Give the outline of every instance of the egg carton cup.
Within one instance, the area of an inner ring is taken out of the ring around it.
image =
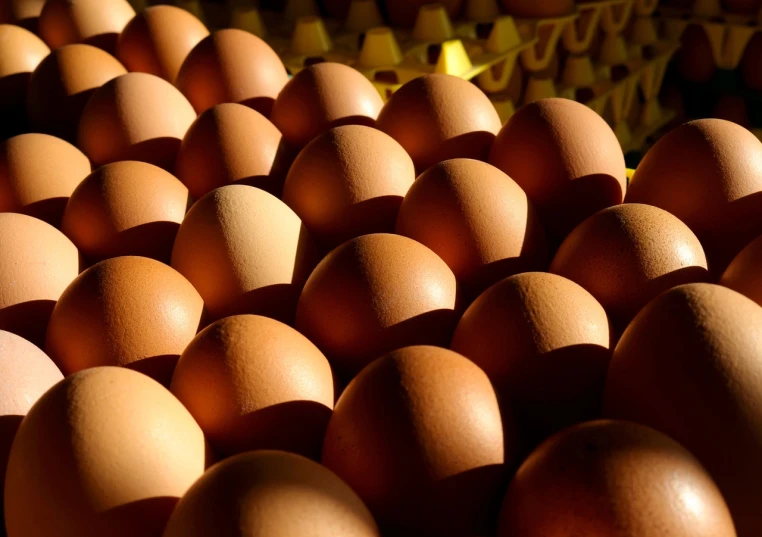
[[[676,116],[676,111],[663,107],[658,98],[655,98],[644,102],[636,120],[633,122],[631,136],[628,144],[623,144],[623,151],[626,153],[632,151],[638,151],[642,152],[646,150],[650,140],[667,127]]]

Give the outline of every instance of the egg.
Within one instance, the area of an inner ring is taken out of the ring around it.
[[[393,25],[412,27],[416,22],[420,9],[424,6],[430,4],[429,0],[386,0],[384,3],[390,20]],[[438,3],[445,8],[450,18],[455,18],[459,15],[465,0],[443,0]]]
[[[178,152],[175,167],[176,175],[188,188],[192,196],[197,199],[216,188],[237,182],[257,187],[276,195],[280,194],[290,158],[290,153],[282,147],[282,134],[270,121],[259,113],[243,105],[232,103],[226,103],[213,106],[201,114],[189,128]]]
[[[46,0],[38,21],[39,34],[52,49],[75,43],[84,43],[93,45],[110,52],[114,52],[117,39],[122,30],[135,15],[135,11],[127,0]]]
[[[379,114],[376,127],[398,141],[411,156],[419,173],[441,161],[454,158],[469,158],[486,161],[491,146],[501,126],[501,122],[495,108],[486,95],[473,84],[455,76],[443,74],[431,74],[418,77],[407,83],[391,96]]]
[[[511,429],[504,430],[496,395],[487,377],[479,367],[457,353],[436,347],[414,346],[396,350],[376,360],[353,379],[340,398],[329,423],[323,447],[322,463],[348,483],[366,503],[385,532],[390,535],[443,536],[468,535],[489,530],[508,467],[513,462],[516,438]]]
[[[748,130],[731,122],[717,119],[704,119],[687,123],[667,133],[646,153],[630,182],[626,202],[654,205],[671,213],[688,225],[701,241],[713,273],[718,277],[737,253],[747,244],[762,233],[762,143]]]
[[[86,156],[74,146],[63,140],[44,134],[33,133],[16,136],[0,143],[0,212],[15,212],[28,214],[58,227],[68,200],[74,190],[91,171],[90,163]]]
[[[522,272],[547,269],[548,259],[545,233],[534,208],[524,192],[511,178],[489,164],[469,159],[453,159],[436,164],[420,175],[406,196],[401,206],[396,226],[397,233],[411,238],[430,248],[445,261],[469,295],[474,298],[491,285],[504,278]]]
[[[670,436],[695,455],[713,477],[728,504],[740,537],[759,535],[762,529],[758,506],[762,497],[762,462],[758,455],[762,446],[760,431],[762,427],[762,335],[757,328],[762,322],[762,308],[741,294],[721,286],[709,284],[690,284],[677,287],[659,296],[646,306],[628,327],[614,351],[608,373],[604,398],[604,413],[609,417],[641,423]]]
[[[740,68],[744,83],[747,88],[756,91],[762,90],[762,71],[759,70],[758,67],[762,61],[762,33],[756,32],[747,45],[741,61]]]
[[[707,260],[699,240],[689,228],[677,218],[664,210],[647,205],[630,203],[605,209],[585,220],[564,240],[551,263],[550,272],[561,275],[581,285],[599,301],[617,324],[623,327],[652,299],[664,291],[681,284],[707,281],[711,279],[707,266]]]
[[[38,20],[45,2],[45,0],[0,0],[0,23],[8,23],[20,26],[32,32],[37,33]]]
[[[599,416],[603,385],[612,348],[612,335],[606,313],[598,301],[582,287],[563,277],[548,273],[530,272],[509,277],[494,285],[477,298],[464,314],[454,333],[451,348],[471,360],[485,371],[500,395],[510,402],[529,444],[537,443],[566,426]]]
[[[40,346],[44,343],[49,318],[57,301],[65,289],[78,274],[80,269],[80,257],[74,244],[53,226],[30,216],[13,213],[0,213],[0,251],[4,253],[0,258],[0,330],[13,332]]]
[[[704,468],[689,452],[669,437],[647,427],[626,422],[602,420],[575,426],[557,434],[537,448],[522,465],[511,483],[502,507],[498,537],[546,537],[552,535],[668,535],[676,537],[736,537],[733,521],[721,493]]]
[[[279,451],[266,450],[242,454],[225,460],[216,465],[194,484],[178,504],[162,537],[205,537],[211,535],[219,537],[293,537],[307,535],[314,537],[381,537],[378,528],[367,508],[350,487],[329,470],[304,457]]]
[[[216,451],[227,455],[259,449],[279,449],[298,453],[315,458],[319,457],[324,435],[334,405],[334,388],[331,368],[324,355],[308,339],[292,328],[276,320],[256,315],[239,315],[223,318],[205,329],[187,346],[180,359],[171,382],[171,390],[193,415]]]
[[[554,242],[560,241],[583,220],[600,210],[621,203],[627,187],[625,162],[621,147],[613,131],[601,116],[585,105],[567,99],[551,98],[537,101],[523,107],[514,114],[500,131],[491,150],[489,162],[511,177],[525,192],[539,212],[546,229]]]
[[[697,24],[691,24],[684,31],[680,40],[681,46],[676,55],[675,61],[679,75],[684,81],[696,83],[706,83],[712,78],[717,68],[712,49],[711,43],[703,27]]]
[[[173,250],[171,264],[193,284],[203,298],[212,321],[235,314],[249,313],[267,316],[291,324],[299,295],[306,280],[318,260],[316,246],[297,215],[278,199],[262,190],[243,185],[229,185],[214,190],[202,198],[191,208],[179,229]]]
[[[402,200],[415,180],[415,169],[411,158],[393,138],[376,129],[359,125],[348,125],[331,129],[317,137],[301,151],[288,172],[283,191],[283,200],[302,220],[313,236],[325,247],[331,249],[350,239],[370,233],[393,232]]]
[[[100,167],[87,177],[74,191],[63,215],[62,230],[88,259],[98,261],[112,257],[133,255],[147,257],[169,263],[176,234],[183,219],[189,202],[188,190],[178,179],[162,169],[147,163],[134,161],[120,161]]]
[[[174,83],[182,64],[192,49],[203,39],[209,35],[209,31],[203,23],[187,10],[171,5],[157,5],[147,7],[127,24],[119,37],[116,48],[116,55],[131,72],[146,72],[160,77]]]
[[[104,536],[125,537],[160,535],[177,501],[204,472],[207,456],[203,433],[185,408],[167,390],[151,379],[134,371],[112,367],[102,367],[81,372],[67,378],[48,391],[31,409],[20,427],[11,451],[7,473],[5,506],[8,537],[100,537]]]
[[[182,65],[176,81],[177,86],[192,104],[198,114],[217,104],[232,102],[246,105],[269,117],[275,99],[288,81],[288,75],[284,66],[277,54],[268,44],[255,35],[239,29],[223,29],[215,32],[201,41],[190,53]]]
[[[180,355],[195,336],[202,322],[203,301],[189,282],[175,270],[155,260],[134,256],[125,256],[102,261],[86,270],[73,281],[62,294],[51,315],[44,349],[66,375],[99,366],[124,366],[142,372],[167,386]]]
[[[731,121],[746,128],[751,127],[746,101],[743,97],[732,95],[723,95],[717,101],[712,111],[711,117]]]
[[[730,13],[746,15],[758,15],[762,6],[762,0],[723,0],[722,3],[724,10]]]
[[[540,2],[532,0],[499,0],[506,13],[515,17],[524,18],[547,18],[562,17],[571,14],[575,9],[575,0],[545,0]]]
[[[741,293],[762,306],[762,276],[759,269],[762,265],[762,237],[754,240],[741,251],[733,260],[729,265],[723,274],[720,280],[720,284]]]
[[[182,140],[196,116],[191,105],[179,91],[161,78],[145,73],[129,73],[106,83],[93,94],[82,113],[78,133],[78,145],[97,166],[121,160],[135,160],[147,162],[168,169],[172,169]]]
[[[443,260],[427,247],[407,237],[381,233],[361,236],[346,242],[329,253],[318,265],[310,276],[299,299],[296,315],[296,328],[320,348],[343,377],[351,377],[380,355],[400,347],[414,345],[448,345],[459,316],[459,303],[455,276]]]
[[[296,147],[303,147],[313,139],[330,128],[352,124],[374,127],[383,102],[378,92],[370,81],[358,71],[346,65],[329,62],[323,62],[307,67],[298,73],[287,83],[278,96],[272,108],[271,118],[276,127],[282,132],[285,140]]]

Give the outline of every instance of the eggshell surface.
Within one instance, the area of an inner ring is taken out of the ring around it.
[[[135,16],[135,12],[131,5],[125,0],[46,0],[40,15],[38,23],[40,35],[52,49],[74,43],[82,43],[91,44],[113,54],[118,36],[130,20]]]
[[[239,315],[223,318],[203,330],[188,346],[180,358],[171,383],[171,390],[193,415],[218,453],[231,454],[258,449],[280,449],[318,458],[334,401],[334,390],[331,368],[325,357],[312,343],[291,327],[269,318],[252,315]]]
[[[283,452],[266,450],[242,454],[228,459],[211,468],[188,492],[180,501],[167,526],[164,537],[204,537],[211,535],[222,537],[300,537],[306,535],[317,537],[380,537],[378,528],[367,508],[352,490],[332,472],[305,457]]]
[[[77,373],[56,385],[35,404],[20,427],[9,459],[5,502],[8,537],[38,537],[55,535],[65,537],[160,535],[177,501],[204,471],[207,457],[203,433],[188,412],[166,389],[147,377],[136,372],[114,367],[103,367]]]
[[[100,262],[86,270],[68,286],[53,310],[46,338],[46,351],[66,375],[97,366],[125,366],[139,371],[167,385],[181,353],[196,334],[202,322],[203,301],[188,281],[167,265],[148,258],[130,256],[113,258]]]
[[[604,399],[604,411],[608,417],[641,423],[668,435],[695,455],[715,480],[728,504],[740,537],[758,535],[762,527],[758,507],[762,493],[762,464],[758,456],[762,426],[762,391],[758,388],[762,374],[762,335],[757,328],[762,322],[762,308],[736,291],[712,284],[689,284],[677,287],[659,296],[646,306],[625,331],[614,352],[609,368]]]
[[[120,161],[100,167],[87,177],[72,194],[63,217],[62,230],[88,259],[98,261],[112,257],[133,255],[147,257],[169,263],[176,234],[183,219],[189,202],[188,190],[178,179],[162,169],[147,163],[135,161]]]
[[[35,33],[37,32],[38,20],[45,2],[45,0],[2,0],[0,3],[0,23],[10,23],[24,28]]]
[[[685,29],[680,38],[681,46],[677,53],[675,60],[680,77],[684,80],[696,83],[706,83],[713,77],[717,68],[712,49],[711,42],[702,25],[692,24]]]
[[[319,136],[303,149],[289,170],[283,192],[283,201],[296,212],[316,239],[326,247],[332,248],[347,240],[369,233],[393,232],[399,208],[406,193],[415,180],[415,169],[412,161],[403,148],[391,137],[373,128],[356,125],[348,125],[334,128]]]
[[[729,265],[723,274],[719,283],[742,294],[751,299],[762,307],[762,275],[759,270],[762,265],[762,236],[753,241],[743,249]]]
[[[734,525],[722,495],[708,473],[695,458],[675,441],[653,429],[622,421],[596,421],[572,427],[552,437],[534,451],[522,465],[511,483],[502,508],[499,536],[545,537],[567,535],[623,535],[668,535],[676,537],[736,537]]]

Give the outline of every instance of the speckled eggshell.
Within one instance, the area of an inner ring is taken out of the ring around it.
[[[65,289],[78,274],[80,269],[80,256],[74,244],[59,231],[45,222],[29,216],[15,213],[0,213],[0,260],[0,329],[18,334],[41,347],[44,342],[49,318],[57,301]]]
[[[216,104],[232,102],[246,105],[269,117],[275,99],[288,81],[288,75],[284,66],[277,54],[268,44],[255,35],[239,29],[225,29],[214,32],[199,43],[191,52],[183,63],[176,81],[177,87],[183,92],[199,114]]]
[[[270,318],[252,315],[239,315],[224,318],[204,329],[188,346],[180,358],[171,383],[171,390],[193,415],[218,453],[229,455],[259,449],[282,449],[318,459],[325,431],[334,405],[334,388],[331,368],[324,355],[306,338],[291,327]]]
[[[736,533],[728,508],[717,486],[703,467],[689,452],[672,439],[650,428],[626,422],[602,420],[572,427],[552,437],[534,451],[519,469],[508,490],[501,513],[498,537],[543,537],[567,535],[591,536],[638,535],[668,535],[672,537],[735,537]]]
[[[717,68],[711,43],[703,27],[698,24],[690,24],[683,32],[680,39],[681,46],[677,53],[674,61],[680,78],[688,82],[699,83],[705,83],[711,80]]]
[[[213,106],[200,115],[188,130],[179,150],[175,167],[176,175],[188,188],[192,196],[197,199],[214,189],[236,182],[258,187],[275,195],[280,195],[289,162],[289,154],[281,148],[282,134],[266,117],[242,104],[226,103]]]
[[[89,99],[96,90],[108,81],[127,73],[123,65],[107,52],[92,46],[83,44],[73,44],[56,49],[40,64],[31,77],[28,93],[28,113],[30,121],[36,129],[75,142],[77,127],[83,110]]]
[[[376,360],[353,379],[339,399],[329,424],[323,448],[322,463],[347,482],[365,502],[387,534],[401,536],[460,536],[489,531],[507,476],[507,468],[514,462],[516,437],[508,424],[505,433],[496,395],[486,375],[475,364],[454,352],[436,347],[414,346],[396,350]]]
[[[491,165],[471,159],[453,159],[436,164],[419,176],[403,201],[396,226],[397,233],[414,239],[430,248],[445,261],[472,298],[499,280],[517,273],[547,269],[548,256],[544,229],[534,208],[524,192],[512,179]]]
[[[147,162],[169,170],[173,169],[177,152],[188,129],[197,116],[191,105],[179,91],[163,79],[146,73],[130,73],[112,80],[97,90],[88,102],[81,116],[78,134],[78,145],[97,166],[121,160],[135,160]]]
[[[688,284],[673,289],[661,295],[646,306],[625,331],[615,350],[609,367],[604,398],[604,412],[609,417],[642,423],[669,435],[696,456],[716,481],[731,510],[739,537],[759,535],[762,530],[759,505],[762,500],[762,460],[758,457],[762,444],[762,333],[758,328],[762,323],[762,308],[741,294],[721,286],[709,284]]]
[[[441,161],[454,158],[471,158],[479,160],[486,160],[495,137],[501,127],[501,122],[494,107],[487,96],[471,82],[447,74],[430,74],[412,79],[391,96],[378,116],[377,127],[397,140],[410,155],[419,173]]]
[[[47,0],[40,15],[38,23],[40,35],[52,49],[75,43],[87,43],[103,49],[110,53],[114,52],[118,36],[127,24],[135,15],[135,11],[127,0]]]
[[[408,154],[393,138],[373,128],[356,125],[348,125],[332,129],[317,137],[302,150],[289,170],[283,192],[283,201],[293,209],[313,235],[324,247],[332,248],[348,240],[365,234],[381,232],[393,232],[400,204],[415,179],[415,168]]]
[[[74,146],[63,140],[44,134],[32,133],[17,136],[9,139],[0,144],[0,212],[16,212],[28,214],[58,227],[66,205],[73,191],[91,171],[90,163],[86,156]]]
[[[545,18],[560,17],[571,14],[575,8],[575,0],[544,0],[540,1],[532,0],[499,0],[506,14],[521,18]]]
[[[562,239],[584,219],[602,209],[622,202],[626,188],[626,167],[621,147],[614,133],[602,117],[585,105],[567,99],[551,98],[528,104],[515,113],[500,131],[490,152],[489,162],[507,174],[521,187],[538,210],[549,234],[556,240]]]
[[[368,509],[347,484],[326,468],[304,457],[280,451],[264,450],[239,455],[225,460],[213,467],[195,483],[178,504],[162,537],[292,537],[306,535],[313,537],[381,537],[378,528]]]
[[[296,328],[320,348],[343,376],[350,377],[380,355],[400,347],[412,345],[448,345],[459,316],[459,305],[456,280],[450,269],[432,250],[409,238],[391,234],[371,234],[349,240],[329,253],[310,275],[299,300],[296,317]]]
[[[130,21],[123,30],[117,43],[116,54],[122,63],[132,72],[144,72],[153,74],[174,83],[181,66],[192,49],[203,39],[209,35],[209,31],[201,21],[188,11],[172,5],[157,5],[148,7]]]
[[[347,65],[329,62],[322,62],[305,68],[295,75],[285,86],[278,96],[272,109],[271,118],[276,127],[282,132],[285,140],[296,147],[303,147],[316,137],[330,128],[351,124],[375,126],[378,115],[383,105],[383,101],[378,92],[369,80],[358,71]]]
[[[623,328],[643,306],[660,293],[680,284],[708,281],[712,278],[707,269],[706,257],[699,241],[690,229],[672,214],[653,206],[629,203],[605,209],[587,219],[572,232],[560,246],[550,266],[550,272],[569,278],[590,292],[603,306],[615,322]]]
[[[179,230],[173,250],[171,264],[191,282],[202,296],[212,321],[234,314],[249,313],[263,315],[291,324],[293,320],[296,304],[304,284],[318,260],[317,251],[312,238],[296,214],[277,198],[259,189],[243,185],[229,185],[212,191],[201,199],[190,209]]]
[[[100,167],[87,177],[72,194],[63,216],[62,230],[90,261],[99,261],[111,257],[132,255],[152,258],[169,264],[174,240],[189,203],[188,190],[178,179],[162,169],[147,163],[134,161],[121,161]]]
[[[427,0],[386,0],[383,4],[385,5],[389,18],[393,25],[412,27],[416,22],[420,9],[424,6],[431,3]],[[443,5],[451,18],[457,18],[464,4],[464,0],[443,0],[438,3]]]
[[[143,257],[127,256],[105,260],[87,269],[68,286],[53,310],[48,328],[45,347],[47,353],[66,375],[97,366],[124,366],[142,372],[167,386],[180,355],[195,336],[202,322],[203,301],[189,282],[176,271],[161,262]]]
[[[160,535],[177,501],[204,471],[208,460],[207,448],[202,431],[182,404],[168,391],[150,378],[136,372],[114,367],[102,367],[81,372],[67,378],[48,391],[32,408],[20,427],[11,451],[7,474],[5,506],[8,537],[127,537]]]
[[[762,237],[759,237],[746,246],[734,259],[729,265],[723,274],[719,283],[746,296],[762,306],[762,271],[759,270],[762,266]]]
[[[36,34],[38,29],[38,20],[45,2],[45,0],[0,0],[0,23],[8,23],[20,26]]]
[[[667,133],[647,152],[632,178],[626,199],[627,203],[642,203],[657,206],[673,214],[689,226],[702,242],[713,273],[719,276],[739,251],[747,244],[762,233],[762,143],[748,130],[731,122],[717,119],[704,119],[687,123]]]
[[[477,298],[464,314],[455,330],[451,349],[467,357],[484,370],[500,394],[509,401],[516,412],[529,443],[533,444],[568,425],[597,417],[600,413],[600,403],[606,371],[611,352],[612,337],[606,312],[593,296],[578,285],[563,277],[547,273],[531,272],[509,277],[494,285]]]

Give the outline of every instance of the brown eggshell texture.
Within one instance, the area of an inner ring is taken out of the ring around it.
[[[216,188],[237,182],[260,188],[275,195],[280,195],[289,162],[288,152],[281,147],[282,136],[279,130],[266,118],[259,113],[243,105],[232,103],[214,105],[199,116],[188,130],[178,153],[175,168],[176,175],[188,188],[192,196],[197,199]]]
[[[419,176],[402,203],[396,226],[397,233],[414,239],[429,247],[445,261],[473,299],[494,283],[515,273],[546,269],[548,260],[545,233],[533,206],[522,189],[509,177],[491,165],[471,159],[452,159],[435,165]]]
[[[178,179],[162,169],[147,163],[134,161],[121,161],[100,167],[87,177],[72,194],[63,217],[62,230],[88,259],[98,261],[111,257],[131,255],[147,257],[169,263],[176,234],[183,219],[189,202],[188,190]]]
[[[196,482],[178,504],[162,537],[205,537],[209,535],[220,537],[290,537],[298,535],[309,535],[315,537],[381,537],[378,528],[367,508],[348,485],[324,467],[303,457],[289,453],[265,450],[242,454],[225,460],[212,468]]]
[[[97,90],[88,102],[81,116],[78,134],[78,145],[97,166],[121,160],[137,160],[151,163],[166,169],[172,169],[182,140],[196,116],[192,106],[179,91],[167,82],[156,76],[144,73],[129,73],[109,82]]]
[[[58,227],[66,205],[72,193],[79,184],[91,171],[90,163],[86,156],[74,146],[63,140],[45,134],[31,133],[13,137],[0,144],[0,212],[20,212],[38,218]]]
[[[285,86],[278,96],[273,107],[271,118],[274,124],[279,128],[287,142],[297,147],[303,147],[317,136],[331,128],[343,125],[355,124],[373,127],[383,104],[379,93],[368,79],[352,67],[337,63],[323,62],[308,67],[296,74]]]
[[[332,129],[316,138],[303,149],[289,170],[283,193],[283,201],[292,208],[317,240],[330,249],[347,240],[369,233],[393,232],[399,208],[406,193],[415,180],[415,168],[408,154],[393,138],[373,128],[356,125],[349,125]]]
[[[160,535],[177,501],[204,471],[207,463],[207,448],[202,431],[182,404],[158,383],[136,372],[114,367],[103,367],[81,372],[65,379],[45,394],[30,411],[19,430],[11,452],[6,483],[6,521],[9,537],[48,537],[52,535],[63,537],[125,537]]]
[[[45,2],[45,0],[2,0],[0,3],[0,22],[14,24],[36,33],[38,20]]]
[[[544,443],[524,462],[511,483],[502,508],[499,537],[560,537],[564,535],[596,536],[611,535],[668,535],[676,537],[736,537],[733,521],[721,493],[707,472],[693,456],[675,441],[653,429],[621,421],[597,421],[576,426],[561,432]]]
[[[127,0],[46,0],[38,22],[40,35],[52,49],[75,43],[84,43],[93,45],[112,53],[114,52],[118,36],[127,24],[135,16],[135,12]]]
[[[173,250],[171,264],[191,282],[202,296],[212,320],[235,314],[250,313],[272,317],[289,324],[293,322],[296,304],[304,283],[317,262],[317,250],[312,239],[297,216],[283,202],[262,190],[243,185],[230,185],[212,191],[196,203],[188,213],[179,230]]]
[[[71,283],[59,300],[51,316],[45,347],[48,354],[66,375],[97,366],[126,366],[144,373],[167,385],[181,353],[196,334],[202,322],[203,300],[184,277],[163,263],[143,257],[118,257],[103,261],[89,268]]]
[[[172,5],[158,5],[148,7],[130,21],[122,32],[117,43],[116,55],[131,72],[144,72],[152,74],[174,83],[181,66],[192,49],[203,39],[209,35],[209,31],[201,21],[188,11]]]
[[[730,264],[724,272],[720,281],[720,284],[739,292],[751,299],[762,307],[762,273],[759,268],[762,267],[762,236],[753,241],[742,250]]]
[[[737,292],[712,284],[688,284],[673,289],[657,297],[633,320],[616,347],[609,368],[604,399],[604,410],[607,416],[642,423],[668,435],[694,454],[714,478],[730,508],[740,537],[758,535],[762,530],[758,507],[762,496],[762,462],[758,456],[762,443],[759,432],[762,428],[762,334],[758,329],[762,320],[762,308]]]

